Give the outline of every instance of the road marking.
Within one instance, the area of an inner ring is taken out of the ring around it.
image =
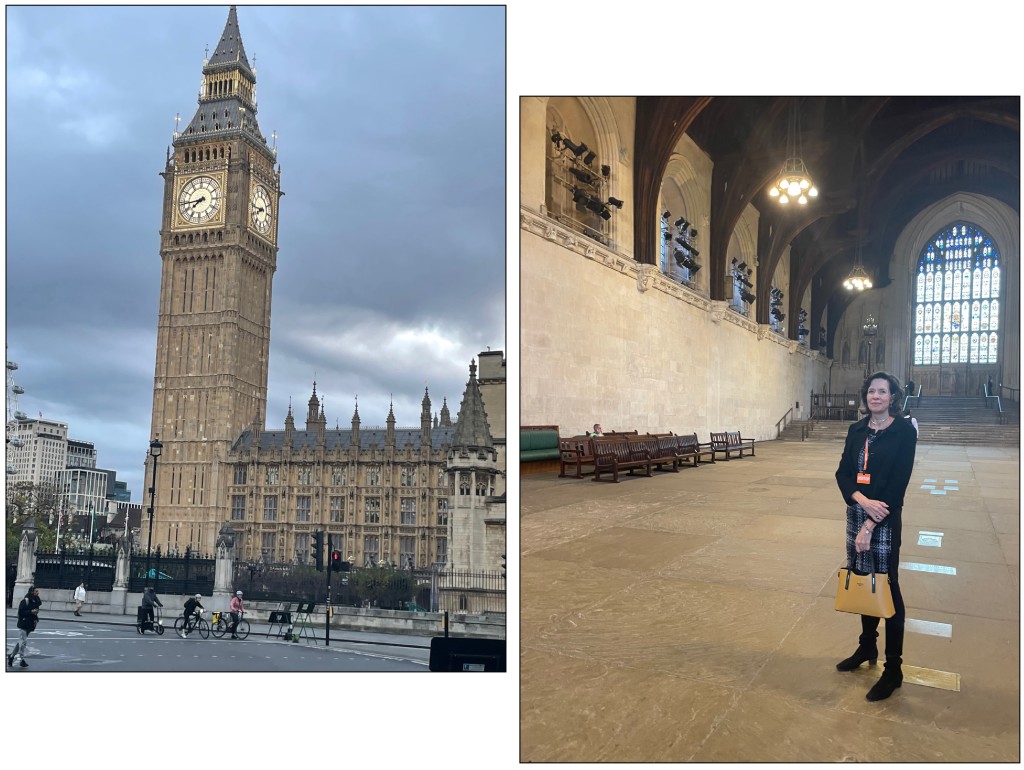
[[[902,669],[905,681],[909,683],[960,692],[960,675],[956,673],[904,665]]]
[[[911,632],[947,638],[951,638],[952,634],[952,625],[944,623],[907,618],[905,622],[905,629]]]
[[[943,574],[956,575],[956,568],[947,566],[923,564],[919,563],[900,563],[900,568],[932,573]]]
[[[945,489],[941,490],[934,490],[934,488],[931,492],[932,495],[946,495],[946,491]]]
[[[944,534],[940,532],[919,531],[919,536],[918,545],[936,547],[941,547]]]

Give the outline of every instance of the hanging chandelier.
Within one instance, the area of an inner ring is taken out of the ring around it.
[[[857,264],[846,279],[843,284],[846,289],[850,291],[861,291],[872,288],[873,284],[863,267],[859,264]]]
[[[794,98],[791,112],[787,145],[788,156],[779,175],[778,181],[769,190],[770,197],[777,199],[779,203],[785,205],[794,200],[801,205],[805,205],[809,198],[817,197],[818,192],[802,158],[802,144],[800,133],[797,102]]]

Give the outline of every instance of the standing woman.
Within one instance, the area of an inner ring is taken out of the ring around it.
[[[897,378],[883,371],[869,375],[862,388],[862,400],[869,411],[868,416],[850,426],[841,460],[835,475],[840,490],[847,504],[846,523],[848,562],[856,572],[867,574],[871,566],[869,552],[873,556],[876,573],[888,573],[895,612],[885,623],[885,667],[881,678],[866,695],[869,701],[886,700],[903,682],[901,670],[905,616],[905,608],[898,581],[898,571],[902,524],[901,513],[905,494],[913,468],[918,433],[910,422],[900,417],[903,393]],[[877,641],[879,617],[862,616],[859,646],[852,656],[837,664],[838,671],[853,671],[866,661],[873,665],[878,657]]]

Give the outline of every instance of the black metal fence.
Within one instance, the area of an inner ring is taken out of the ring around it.
[[[313,601],[321,605],[326,602],[328,578],[330,582],[331,605],[415,611],[437,611],[442,608],[439,598],[441,589],[454,590],[461,587],[473,596],[473,608],[484,607],[486,612],[505,613],[505,577],[496,573],[475,573],[428,570],[408,570],[389,567],[365,567],[343,572],[319,572],[307,565],[236,561],[234,565],[232,590],[242,590],[247,600],[288,602]]]
[[[213,591],[215,579],[215,559],[196,556],[187,553],[182,557],[170,557],[163,555],[158,551],[153,551],[148,558],[145,549],[139,549],[131,552],[129,572],[128,589],[132,592],[141,592],[146,585],[154,586],[158,594],[185,595],[198,593],[210,596]]]
[[[435,595],[441,597],[434,609],[477,614],[504,614],[506,610],[506,580],[504,574],[488,572],[441,571],[436,573],[436,588]]]
[[[74,589],[84,580],[90,591],[112,591],[116,572],[116,555],[106,549],[98,553],[94,548],[68,548],[58,551],[49,551],[37,550],[34,585],[41,588]]]

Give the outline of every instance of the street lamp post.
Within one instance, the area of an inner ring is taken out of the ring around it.
[[[162,451],[162,445],[156,437],[151,443],[149,453],[153,459],[152,468],[152,481],[149,489],[150,497],[150,505],[148,510],[149,518],[149,530],[147,546],[146,573],[146,579],[148,580],[150,576],[150,561],[154,511],[154,505],[156,474],[158,458]]]

